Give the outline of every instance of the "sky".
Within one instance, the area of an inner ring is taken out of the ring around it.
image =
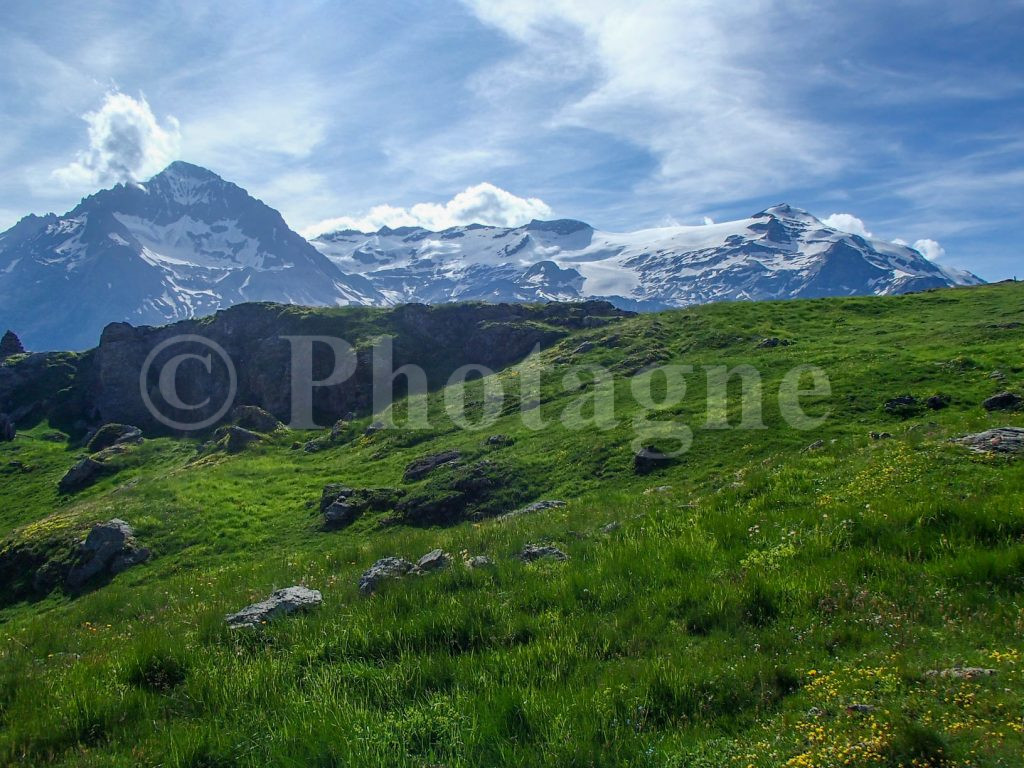
[[[989,281],[1024,273],[1024,0],[859,0],[855,3],[814,0],[630,0],[493,0],[186,2],[46,2],[6,0],[0,6],[0,231],[28,213],[66,212],[83,196],[122,180],[147,178],[177,158],[207,167],[280,210],[293,228],[310,235],[329,228],[419,224],[436,229],[472,222],[511,226],[537,218],[577,218],[609,232],[742,218],[785,201],[848,231],[909,243],[944,264],[973,271]]]

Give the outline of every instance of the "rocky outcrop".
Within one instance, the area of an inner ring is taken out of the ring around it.
[[[300,586],[292,586],[273,592],[267,599],[250,605],[238,612],[225,617],[228,626],[233,629],[258,627],[280,617],[314,609],[322,604],[322,595],[319,591]]]
[[[6,414],[0,414],[0,442],[10,442],[14,440],[16,436],[16,427],[12,419]]]
[[[353,489],[342,484],[329,484],[323,489],[320,501],[320,511],[323,516],[324,527],[328,529],[340,529],[352,524],[368,511],[384,511],[394,509],[403,495],[402,490],[390,488]]]
[[[634,473],[638,475],[646,475],[663,468],[670,466],[675,463],[675,458],[663,452],[656,446],[647,445],[643,447],[635,452],[633,456],[633,465]]]
[[[22,354],[26,351],[19,338],[13,331],[7,330],[0,339],[0,362],[16,354]]]
[[[258,433],[239,426],[230,425],[218,429],[215,434],[215,440],[218,447],[231,454],[241,453],[251,446],[262,441],[264,437]]]
[[[378,560],[367,570],[361,576],[359,582],[359,592],[365,596],[375,593],[383,582],[393,579],[398,579],[416,570],[416,566],[403,558],[395,557],[386,557]]]
[[[956,438],[952,441],[967,447],[971,450],[978,453],[1018,454],[1024,453],[1024,428],[1014,427],[1001,427]]]
[[[408,464],[402,477],[405,482],[413,482],[426,476],[439,467],[456,463],[461,459],[461,452],[451,450],[421,457]]]
[[[65,579],[65,586],[72,591],[77,591],[91,581],[102,576],[111,576],[121,572],[134,565],[145,562],[150,556],[149,550],[139,546],[135,538],[133,528],[123,520],[113,519],[107,522],[94,526],[83,543],[79,547],[73,563]]]
[[[883,406],[884,410],[888,413],[900,416],[909,416],[920,410],[920,402],[915,396],[907,394],[892,398],[886,401]]]

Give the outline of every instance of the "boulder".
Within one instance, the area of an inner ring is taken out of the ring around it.
[[[990,453],[1013,454],[1024,453],[1024,428],[1014,427],[1001,427],[963,436],[958,438],[954,438],[953,441],[967,447],[974,452],[983,453]]]
[[[592,341],[588,341],[581,344],[573,350],[573,355],[580,355],[590,351],[596,348],[596,344]]]
[[[622,528],[621,523],[614,521],[605,525],[600,528],[600,532],[604,534],[610,534],[616,532]]]
[[[449,556],[440,548],[431,551],[420,558],[415,566],[422,572],[426,572],[443,569],[448,567],[450,560]]]
[[[412,563],[402,558],[396,557],[386,557],[380,559],[361,575],[359,582],[359,590],[362,595],[370,595],[375,593],[380,585],[386,580],[400,578],[417,569]]]
[[[870,438],[875,441],[887,439],[892,439],[892,434],[888,432],[877,432],[873,431],[869,433]]]
[[[488,437],[485,442],[485,446],[495,448],[508,446],[514,444],[515,442],[514,438],[503,434],[496,434]]]
[[[382,511],[394,508],[403,494],[399,489],[385,488],[355,489],[342,484],[328,484],[323,489],[319,505],[320,511],[324,516],[325,527],[334,529],[348,526],[369,510]]]
[[[95,525],[75,554],[75,560],[65,579],[65,583],[69,590],[78,590],[90,581],[102,575],[110,576],[121,572],[134,565],[144,562],[149,559],[150,553],[148,549],[140,547],[135,539],[133,529],[125,520],[113,519],[107,522]]]
[[[242,427],[232,425],[224,427],[218,429],[216,433],[218,443],[227,453],[236,454],[245,450],[250,446],[263,440],[263,438],[260,434]]]
[[[403,475],[403,481],[410,482],[421,479],[439,467],[455,463],[461,458],[461,452],[450,450],[421,457],[408,464]]]
[[[284,426],[275,416],[256,405],[243,405],[235,407],[232,413],[232,418],[236,425],[244,429],[261,433],[270,433]]]
[[[986,411],[995,411],[1018,410],[1024,402],[1020,396],[1011,392],[1003,392],[986,399],[982,404]]]
[[[322,602],[322,595],[319,591],[300,586],[292,586],[273,592],[267,599],[250,605],[238,612],[225,617],[228,626],[233,629],[256,627],[278,618],[318,607]]]
[[[112,468],[102,462],[88,456],[74,464],[61,479],[58,484],[59,493],[66,494],[74,493],[91,486],[105,475],[111,472]]]
[[[143,440],[142,430],[137,427],[130,425],[115,423],[109,423],[102,426],[96,431],[88,442],[87,449],[90,454],[97,453],[112,446],[137,443]]]
[[[565,561],[569,556],[556,547],[548,545],[528,545],[519,553],[518,558],[526,562],[533,562],[545,558],[550,558],[561,561]]]
[[[0,442],[10,442],[14,440],[16,436],[16,428],[12,419],[6,414],[0,414]]]
[[[819,450],[825,447],[825,440],[819,439],[810,444],[805,448],[803,452],[814,452]]]
[[[363,510],[342,500],[339,500],[332,503],[324,512],[324,526],[331,529],[339,529],[347,527],[360,518],[363,514]]]
[[[942,394],[937,394],[927,398],[925,405],[932,410],[942,410],[949,406],[950,402],[950,396]]]
[[[484,555],[477,555],[468,558],[465,562],[465,566],[470,569],[474,569],[490,567],[494,565],[493,561],[488,557]]]
[[[634,473],[638,475],[645,475],[665,467],[669,466],[674,463],[673,457],[665,455],[656,446],[645,446],[634,453],[633,460]]]

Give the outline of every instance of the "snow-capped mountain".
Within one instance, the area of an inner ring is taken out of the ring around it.
[[[575,220],[537,221],[511,229],[472,224],[435,232],[413,227],[364,233],[348,230],[322,235],[310,243],[288,227],[281,215],[237,186],[200,167],[177,161],[147,182],[123,184],[95,193],[65,215],[28,216],[0,236],[0,329],[13,328],[30,349],[81,349],[95,345],[104,326],[114,321],[153,325],[204,315],[245,301],[271,301],[319,306],[474,300],[525,302],[606,298],[626,309],[655,309],[714,301],[895,293],[983,281],[970,274],[945,270],[906,246],[864,238],[830,228],[805,211],[780,204],[744,220],[703,226],[649,229],[630,233],[602,232]]]
[[[28,216],[0,236],[0,327],[16,328],[29,349],[84,348],[95,345],[105,324],[114,321],[154,325],[202,315],[245,301],[270,301],[314,305],[379,304],[385,301],[364,278],[346,275],[286,224],[280,214],[237,186],[198,166],[177,161],[145,183],[120,184],[84,199],[66,215]]]
[[[754,300],[870,294],[891,294],[957,284],[982,283],[975,275],[945,270],[909,247],[850,234],[828,227],[808,212],[780,204],[743,220],[699,226],[676,226],[625,233],[601,232],[578,220],[536,221],[519,228],[500,228],[472,225],[433,232],[418,228],[383,229],[369,234],[347,230],[322,235],[311,242],[344,271],[363,275],[391,302],[431,302],[477,299],[508,301],[567,300],[596,297],[607,298],[626,308],[652,309],[724,300]]]

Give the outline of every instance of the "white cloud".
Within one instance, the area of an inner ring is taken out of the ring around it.
[[[539,198],[522,198],[492,184],[485,182],[468,188],[444,203],[419,203],[407,208],[379,204],[362,216],[327,219],[304,230],[303,234],[309,238],[330,231],[352,229],[364,232],[373,232],[384,226],[395,228],[405,226],[419,226],[436,232],[453,226],[475,223],[493,226],[515,227],[537,218],[542,219],[551,216],[551,208]]]
[[[107,93],[100,109],[82,115],[88,126],[89,148],[78,153],[75,161],[53,172],[54,177],[69,186],[91,186],[135,179],[157,173],[176,158],[180,144],[179,122],[173,117],[167,117],[165,125],[159,123],[145,98],[137,99],[116,91]]]
[[[930,261],[941,261],[946,254],[944,249],[938,242],[933,239],[926,238],[915,241],[912,247]]]
[[[707,201],[753,197],[797,181],[828,176],[842,166],[848,145],[813,115],[800,115],[800,94],[814,74],[805,65],[818,38],[809,34],[792,41],[791,29],[819,30],[815,4],[796,2],[778,4],[765,0],[742,3],[690,0],[669,3],[647,0],[626,4],[612,0],[511,0],[502,3],[464,0],[481,21],[499,29],[523,47],[515,71],[519,79],[533,79],[534,90],[560,79],[570,94],[546,124],[555,128],[586,129],[611,135],[649,151],[658,161],[658,170],[645,186],[656,192],[670,190]],[[567,61],[564,67],[531,68],[529,61]],[[766,45],[784,36],[791,45]],[[801,77],[779,76],[796,70]]]
[[[834,213],[822,219],[822,223],[829,227],[845,232],[867,238],[873,237],[873,234],[867,230],[866,226],[860,218],[848,213]]]
[[[708,226],[716,224],[713,218],[705,215],[702,220],[704,225]]]

